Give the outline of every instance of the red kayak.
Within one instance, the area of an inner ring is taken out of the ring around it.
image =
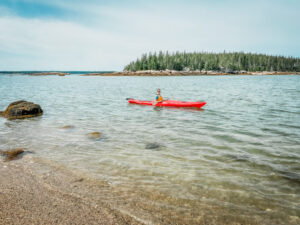
[[[163,101],[158,103],[154,106],[161,107],[186,107],[190,108],[191,107],[195,108],[199,108],[203,107],[206,103],[207,102],[189,102],[173,100],[165,100]],[[152,105],[150,106],[152,106],[155,101],[146,101],[131,99],[130,99],[127,101],[131,104]]]

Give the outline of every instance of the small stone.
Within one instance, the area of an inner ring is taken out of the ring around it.
[[[87,134],[88,137],[92,139],[99,139],[101,135],[101,133],[99,132],[94,132]]]
[[[80,179],[77,179],[73,182],[81,182],[85,179],[83,178],[78,178]]]
[[[75,127],[72,125],[66,125],[64,126],[60,127],[63,129],[71,129]]]
[[[146,144],[145,149],[156,149],[161,147],[162,146],[158,143],[153,142],[155,143],[150,143]]]

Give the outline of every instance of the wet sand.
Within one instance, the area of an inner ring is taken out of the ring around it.
[[[50,174],[42,176],[33,173],[29,167],[24,165],[19,161],[4,162],[0,161],[0,224],[13,225],[22,224],[143,224],[130,216],[121,214],[119,211],[114,210],[104,203],[85,198],[75,193],[71,190],[80,186],[84,186],[84,178],[75,179],[71,176],[62,177],[62,180],[57,180],[49,182],[44,182]],[[69,192],[65,192],[61,189],[57,189],[56,186],[60,186],[69,187]],[[56,182],[57,185],[51,185],[51,182]]]
[[[215,205],[196,202],[183,200],[172,198],[159,192],[151,191],[138,192],[139,197],[135,196],[127,196],[130,190],[126,190],[119,187],[115,187],[103,180],[96,180],[81,171],[71,169],[43,158],[34,157],[34,154],[26,154],[17,160],[5,162],[0,160],[0,224],[10,225],[29,224],[131,224],[209,224],[213,225],[220,224],[236,225],[283,224],[279,218],[272,217],[270,208],[262,215],[247,214],[231,207],[222,207]],[[299,224],[299,218],[291,215],[285,224]],[[179,205],[185,205],[190,209],[187,211],[182,211]],[[153,202],[144,201],[151,198]],[[181,212],[176,210],[178,207]],[[167,201],[168,205],[164,205]]]

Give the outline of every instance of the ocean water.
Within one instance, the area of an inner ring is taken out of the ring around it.
[[[0,149],[5,149],[22,147],[34,152],[33,157],[47,160],[87,174],[92,179],[108,182],[109,186],[100,197],[122,211],[150,224],[199,224],[205,222],[209,224],[300,224],[300,76],[295,75],[275,76],[198,76],[176,77],[86,77],[75,75],[62,77],[56,76],[30,76],[18,74],[1,74],[0,79],[0,110],[4,110],[9,103],[23,99],[40,104],[44,111],[44,116],[22,120],[7,120],[0,117]],[[156,108],[149,106],[129,105],[126,100],[128,97],[147,100],[154,99],[156,88],[161,88],[163,97],[187,101],[205,100],[207,104],[202,110],[171,108]],[[92,132],[101,132],[100,138],[94,139],[87,135]],[[70,124],[70,130],[61,128]]]

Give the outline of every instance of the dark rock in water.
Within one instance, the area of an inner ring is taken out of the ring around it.
[[[92,139],[99,139],[101,135],[101,133],[99,132],[94,132],[87,134],[88,137]]]
[[[23,100],[19,100],[21,101],[17,101],[10,104],[5,111],[1,112],[0,111],[0,116],[7,117],[5,118],[12,119],[19,119],[31,117],[40,116],[43,114],[43,110],[41,109],[40,105],[30,102],[25,101]]]
[[[17,158],[20,154],[24,153],[24,149],[20,148],[16,148],[18,149],[13,149],[5,151],[0,151],[0,154],[4,156],[6,159],[6,161],[10,161],[16,159],[17,159]]]
[[[161,147],[162,146],[158,143],[153,142],[155,143],[150,143],[146,144],[145,149],[156,149]]]

